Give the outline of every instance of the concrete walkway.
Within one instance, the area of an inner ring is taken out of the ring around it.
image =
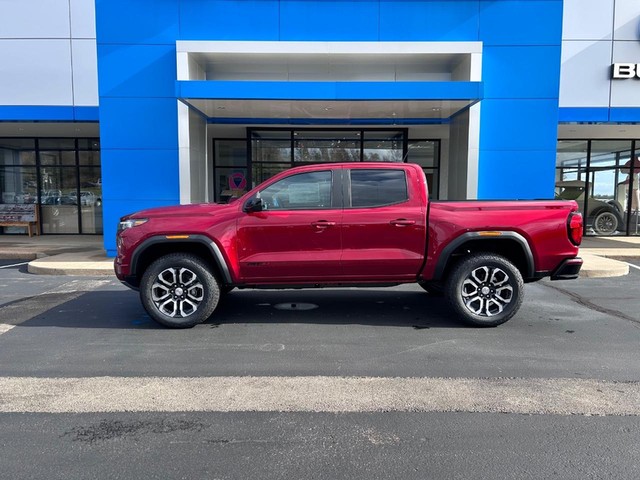
[[[16,259],[29,260],[28,271],[34,274],[99,276],[106,275],[113,275],[113,258],[107,258],[103,249],[102,236],[51,235],[31,238],[11,235],[0,235],[0,259]],[[624,261],[625,258],[640,258],[640,237],[585,237],[579,253],[585,262],[580,277],[589,278],[597,278],[623,276],[629,273],[629,264]]]

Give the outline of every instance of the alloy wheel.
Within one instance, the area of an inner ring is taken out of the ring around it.
[[[484,317],[491,317],[500,314],[512,301],[514,294],[514,290],[510,283],[510,277],[505,271],[498,267],[481,266],[473,270],[463,281],[461,294],[465,307],[472,313]]]
[[[152,300],[158,310],[165,315],[172,317],[186,318],[194,314],[204,299],[204,287],[196,274],[191,270],[187,268],[177,268],[171,267],[164,270],[158,274],[153,283],[151,291],[152,295]]]

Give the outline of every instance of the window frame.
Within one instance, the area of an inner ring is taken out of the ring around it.
[[[344,203],[344,208],[349,210],[358,209],[385,208],[385,207],[404,204],[410,201],[408,179],[406,170],[401,168],[350,168],[345,170],[343,185],[345,202]],[[384,204],[369,206],[353,206],[352,183],[351,175],[352,171],[398,171],[402,172],[404,178],[406,197],[404,200],[386,203]]]
[[[269,184],[263,189],[257,191],[244,202],[245,204],[252,199],[256,198],[257,195],[262,195],[264,191],[281,182],[298,176],[321,173],[330,173],[330,199],[331,205],[326,207],[292,207],[273,209],[268,208],[263,210],[263,212],[309,211],[317,211],[342,209],[342,201],[336,194],[337,191],[341,191],[340,186],[341,182],[340,177],[341,177],[336,169],[323,169],[304,172],[300,172],[282,177]]]

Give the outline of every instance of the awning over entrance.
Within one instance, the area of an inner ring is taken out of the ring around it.
[[[251,121],[290,120],[294,123],[314,119],[339,121],[343,123],[366,123],[370,121],[384,121],[388,123],[421,123],[428,121],[445,122],[457,113],[476,103],[481,96],[481,82],[459,82],[435,88],[433,84],[402,84],[403,89],[395,88],[395,84],[360,84],[360,89],[353,85],[341,92],[336,87],[333,96],[329,94],[327,85],[306,85],[307,93],[301,91],[300,84],[296,85],[297,94],[306,99],[283,99],[291,89],[289,85],[262,85],[267,82],[249,82],[231,87],[214,82],[179,82],[178,89],[181,100],[207,117],[210,122]]]
[[[323,123],[337,122],[354,124],[371,122],[402,123],[444,123],[482,98],[481,59],[482,45],[477,42],[191,42],[177,42],[178,78],[176,84],[176,95],[183,102],[207,117],[208,121],[226,123],[252,121],[256,122],[305,123],[315,119]]]

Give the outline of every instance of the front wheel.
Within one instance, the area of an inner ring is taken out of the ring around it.
[[[466,322],[475,326],[488,327],[494,327],[507,321],[516,314],[522,303],[524,291],[524,283],[520,272],[511,262],[502,256],[491,254],[476,254],[464,259],[454,267],[447,279],[445,287],[445,293],[449,303],[455,312]]]
[[[175,328],[189,328],[206,321],[216,308],[220,295],[220,289],[218,283],[204,261],[197,256],[179,253],[175,253],[161,257],[152,263],[142,277],[140,285],[140,294],[143,305],[148,314],[156,321],[168,327]]]

